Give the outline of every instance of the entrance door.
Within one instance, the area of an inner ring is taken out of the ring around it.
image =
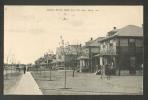
[[[135,57],[130,57],[130,74],[136,74],[135,64],[136,66],[135,62],[136,63],[135,61]]]

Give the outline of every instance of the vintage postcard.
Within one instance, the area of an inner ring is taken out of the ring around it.
[[[143,72],[144,64],[143,23],[143,6],[98,6],[45,6],[9,5],[5,5],[4,8],[4,95],[143,95]]]

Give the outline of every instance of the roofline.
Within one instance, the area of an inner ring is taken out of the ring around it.
[[[114,35],[112,36],[106,37],[98,42],[102,42],[106,40],[111,39],[119,36],[115,35]]]
[[[93,40],[90,40],[84,43],[90,43],[98,40],[97,39],[100,39],[97,41],[99,41],[105,38],[106,37],[97,37],[97,38]]]
[[[143,36],[124,36],[112,35],[114,36],[107,37],[103,39],[100,41],[98,42],[102,42],[113,38],[122,37],[130,37],[139,38],[143,38]]]

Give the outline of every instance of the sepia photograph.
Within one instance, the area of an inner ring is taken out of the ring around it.
[[[5,5],[4,8],[4,64],[3,68],[4,90],[4,95],[143,95],[143,86],[144,52],[144,47],[143,40],[144,42],[143,27],[143,6],[107,6],[103,5],[87,6],[65,6],[47,5],[41,6],[13,5]]]

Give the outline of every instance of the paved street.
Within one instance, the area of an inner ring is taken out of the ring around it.
[[[31,72],[26,72],[26,74],[22,75],[21,79],[14,87],[16,88],[12,88],[11,91],[10,93],[9,91],[9,95],[42,95],[42,93],[39,88],[37,84],[34,79],[30,73]],[[4,94],[7,95],[7,94],[8,93]]]
[[[105,76],[104,79],[100,79],[100,76],[93,73],[80,73],[76,72],[75,75],[75,77],[72,77],[72,71],[67,71],[67,88],[69,89],[63,89],[64,87],[64,70],[60,70],[58,71],[52,71],[52,81],[49,81],[50,73],[49,71],[37,72],[32,72],[34,78],[42,91],[44,95],[107,95],[105,94],[110,95],[108,94],[115,95],[121,94],[126,95],[142,95],[143,93],[143,76],[111,76],[111,80],[107,80]]]

